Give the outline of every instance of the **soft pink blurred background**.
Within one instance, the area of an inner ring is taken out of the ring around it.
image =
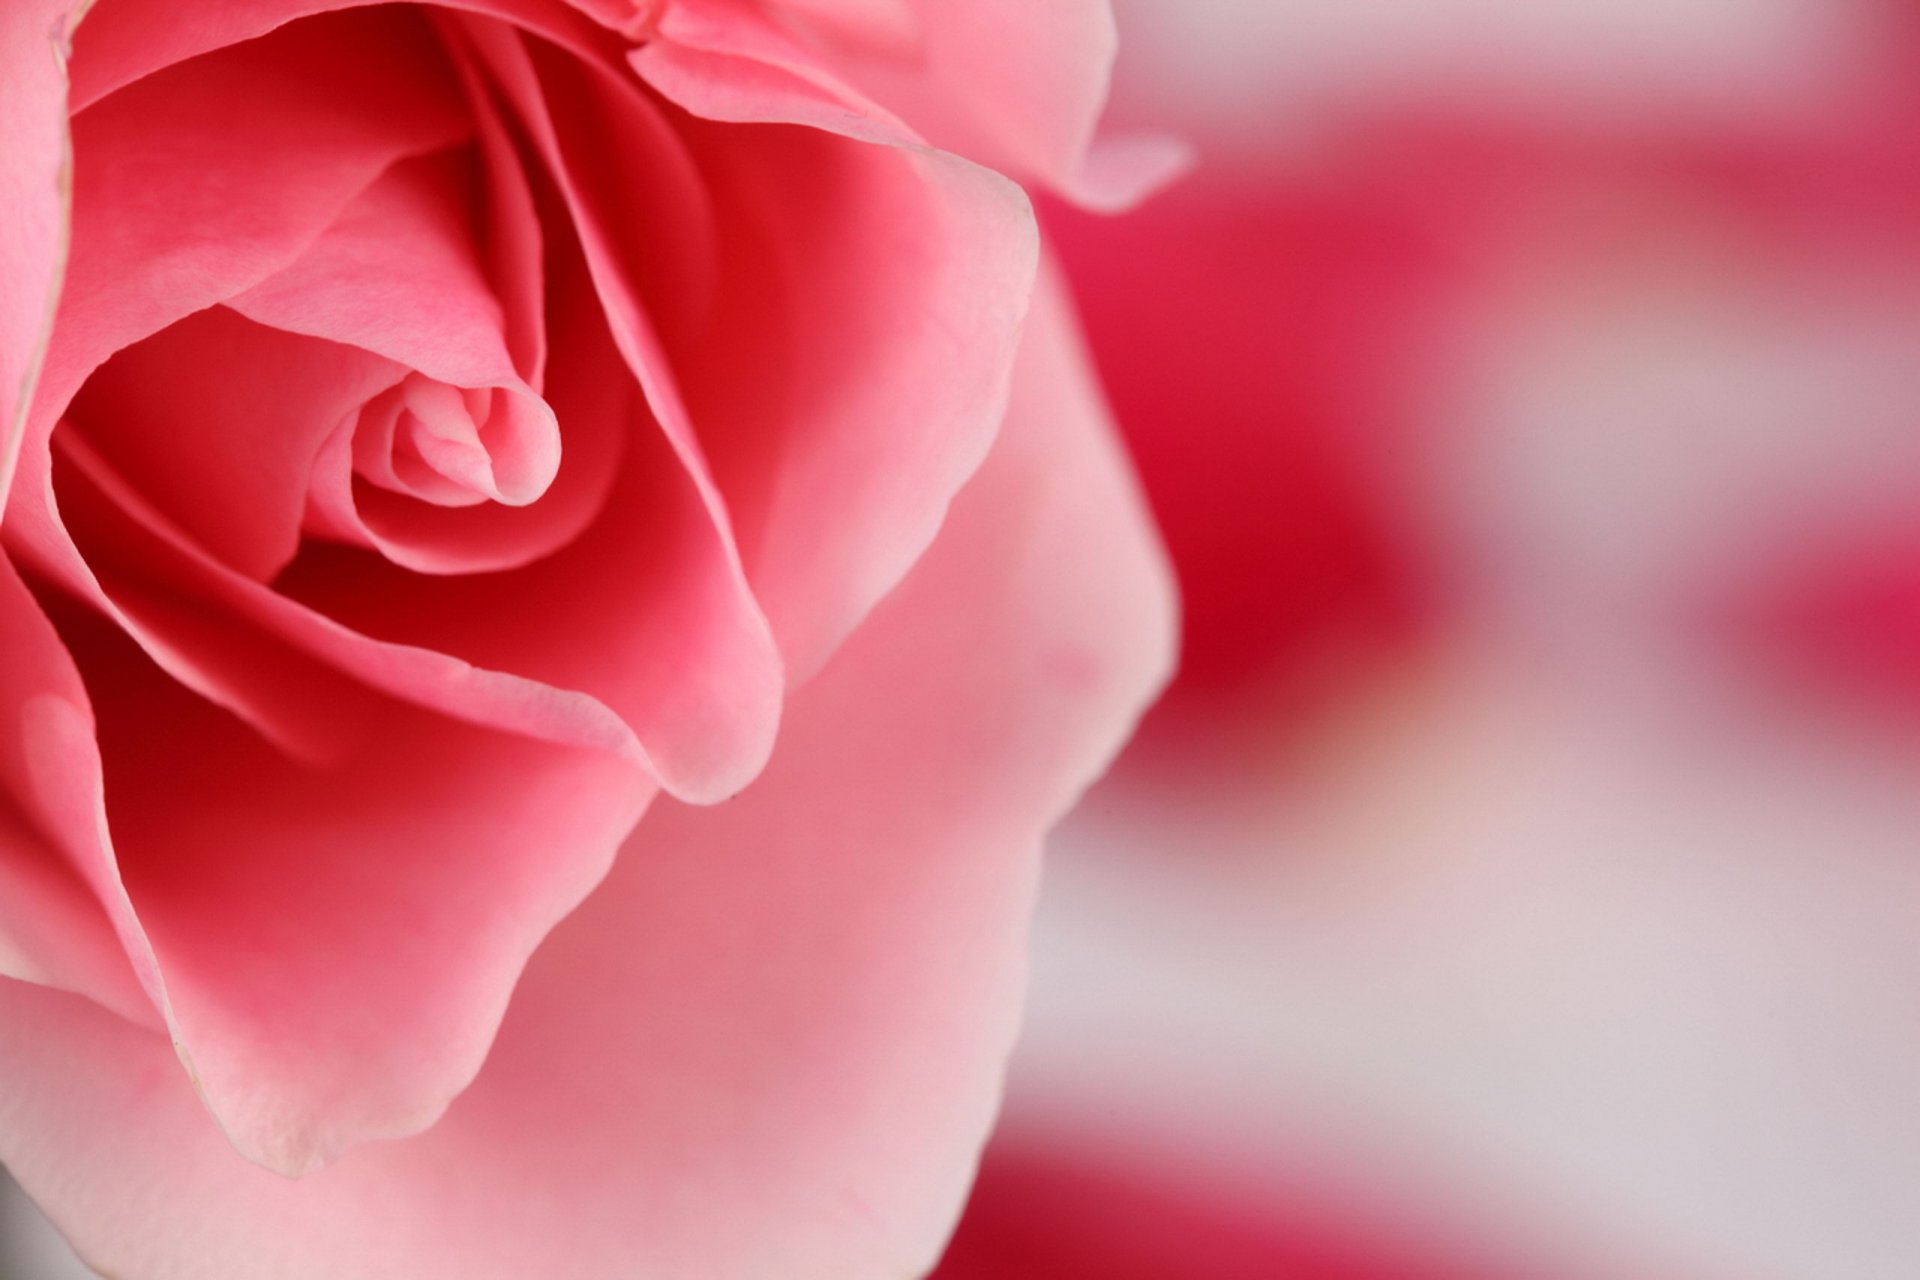
[[[1920,984],[1920,123],[1910,14],[1850,0],[1353,0],[1123,0],[1119,120],[1184,128],[1204,154],[1197,174],[1126,220],[1048,211],[1187,591],[1187,670],[1132,751],[1058,840],[1040,913],[1028,1030],[1013,1067],[1006,1121],[943,1278],[1265,1276],[1336,1280],[1511,1276],[1891,1280],[1920,1275]]]
[[[1126,219],[1045,208],[1187,591],[1186,671],[1135,746],[1058,838],[1038,918],[1030,1011],[1001,1129],[941,1280],[1523,1280],[1907,1280],[1920,1275],[1920,928],[1920,115],[1914,19],[1894,4],[1844,0],[1117,0],[1124,42],[1115,122],[1183,130],[1202,154],[1196,174]],[[0,1199],[0,1276],[43,1280],[81,1273],[22,1203]]]

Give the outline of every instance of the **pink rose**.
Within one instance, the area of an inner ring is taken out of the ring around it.
[[[0,606],[0,1157],[96,1267],[124,1277],[907,1276],[932,1264],[989,1119],[1015,1008],[1038,838],[1112,752],[1169,661],[1166,575],[1051,277],[1016,177],[1113,204],[1153,178],[1164,152],[1088,149],[1113,42],[1104,0],[953,5],[932,0],[450,0],[438,6],[291,0],[11,0],[0,11],[0,384],[5,563]]]

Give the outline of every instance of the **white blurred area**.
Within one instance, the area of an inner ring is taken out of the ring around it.
[[[1138,803],[1102,794],[1060,841],[1040,913],[1029,1029],[1014,1068],[1011,1115],[1070,1141],[1096,1136],[1120,1157],[1182,1161],[1255,1197],[1330,1176],[1378,1209],[1510,1251],[1540,1276],[1742,1276],[1754,1280],[1898,1280],[1920,1274],[1920,1121],[1911,1066],[1920,1047],[1920,859],[1920,749],[1760,706],[1681,665],[1634,674],[1530,669],[1524,656],[1468,643],[1326,730],[1325,757],[1258,794]]]
[[[1509,273],[1461,308],[1442,348],[1424,430],[1391,483],[1446,604],[1424,644],[1358,680],[1305,723],[1273,723],[1211,772],[1130,767],[1091,796],[1058,840],[1040,905],[1030,1016],[1011,1079],[1009,1125],[1279,1201],[1324,1178],[1420,1233],[1495,1244],[1526,1275],[1579,1278],[1741,1277],[1745,1280],[1912,1280],[1920,1262],[1920,716],[1833,691],[1729,643],[1711,607],[1796,567],[1796,554],[1897,537],[1920,559],[1920,255],[1846,243],[1787,258],[1711,208],[1602,175],[1575,215],[1518,231]],[[1121,0],[1123,114],[1182,124],[1234,163],[1301,171],[1300,140],[1333,136],[1350,116],[1439,106],[1652,128],[1808,131],[1845,116],[1889,74],[1879,10],[1838,0],[1434,0]]]
[[[1522,111],[1598,119],[1642,117],[1798,119],[1828,110],[1878,52],[1866,0],[1363,0],[1115,0],[1123,43],[1122,112],[1155,121],[1177,120],[1206,141],[1209,152],[1269,151],[1310,138],[1327,112],[1405,103],[1464,93]]]

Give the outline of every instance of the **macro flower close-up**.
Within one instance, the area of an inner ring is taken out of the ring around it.
[[[0,0],[0,1280],[1911,1280],[1920,1275],[1920,997],[1920,432],[1920,19],[1898,0]]]
[[[1093,141],[1115,35],[1102,1],[1058,6],[517,0],[367,5],[314,0],[10,0],[0,16],[4,569],[0,590],[0,1160],[91,1266],[116,1277],[901,1276],[929,1268],[961,1201],[1016,1022],[1024,931],[1041,837],[1115,750],[1171,663],[1171,592],[1154,536],[1108,423],[1021,181],[1107,207],[1158,181],[1174,152]]]

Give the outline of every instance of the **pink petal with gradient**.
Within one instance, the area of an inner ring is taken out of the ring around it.
[[[554,207],[576,231],[578,255],[556,255],[579,277],[548,282],[575,309],[597,302],[603,325],[583,338],[597,344],[578,377],[625,368],[640,385],[648,415],[635,404],[624,476],[647,489],[643,510],[617,488],[606,519],[564,555],[536,567],[541,598],[558,604],[580,623],[570,634],[552,615],[499,619],[471,639],[477,659],[569,687],[585,687],[621,714],[645,740],[662,786],[679,797],[709,802],[727,798],[749,783],[765,762],[778,721],[785,678],[775,643],[739,562],[729,519],[686,416],[676,380],[636,286],[646,276],[626,269],[650,228],[645,220],[619,217],[656,200],[669,208],[693,199],[675,135],[638,87],[612,73],[562,61],[568,55],[494,24],[467,22],[460,27],[467,76],[490,79],[513,110],[543,168]],[[384,601],[413,642],[443,648],[449,618],[471,632],[477,613],[458,602],[469,586],[449,581],[429,608],[426,593],[390,594]],[[568,80],[588,82],[589,119],[603,130],[573,129],[547,98]],[[657,253],[700,242],[700,217],[661,212],[656,227],[682,235],[650,246]],[[611,169],[576,154],[587,144],[611,134],[635,162]],[[648,589],[609,594],[603,587],[608,564],[631,564]],[[677,525],[670,538],[630,541],[634,529],[656,529],[663,518]],[[651,456],[663,439],[671,460]]]
[[[711,329],[726,341],[689,342],[675,352],[689,406],[742,543],[748,571],[795,679],[805,679],[901,577],[933,538],[950,501],[986,455],[1000,421],[1035,270],[1037,238],[1027,200],[1013,184],[967,162],[921,149],[877,146],[804,130],[702,126],[687,130],[714,197],[727,246]]]
[[[438,482],[429,499],[397,502],[370,491],[357,501],[350,472],[314,476],[330,530],[380,549],[388,558],[422,573],[489,572],[525,565],[569,543],[594,518],[610,488],[615,468],[597,465],[613,450],[606,444],[570,461],[566,485],[553,483],[562,465],[564,425],[520,376],[506,343],[506,313],[492,291],[467,211],[482,201],[471,156],[444,154],[398,164],[368,189],[300,259],[226,304],[261,325],[363,349],[415,372],[407,389],[416,404],[437,392],[471,434],[442,436],[444,458],[428,467],[413,453],[419,476],[404,484],[390,474],[393,455],[435,443],[435,435],[417,430],[403,441],[375,441],[375,421],[364,415],[353,432],[354,473],[370,476],[363,448],[373,444],[386,477],[378,482],[416,498],[423,481]]]
[[[396,363],[338,343],[318,342],[258,325],[222,305],[195,314],[120,352],[93,375],[77,396],[63,430],[78,431],[136,488],[212,555],[241,572],[265,582],[284,568],[298,550],[317,455],[330,434],[373,396],[399,383],[407,371]]]
[[[913,145],[911,137],[860,106],[858,127],[841,128],[816,116],[818,75],[796,99],[793,77],[815,75],[806,53],[760,15],[734,3],[710,8],[673,6],[663,20],[679,36],[645,45],[635,62],[649,79],[686,74],[697,113],[739,124],[816,123],[826,134],[778,128],[684,128],[729,251],[721,261],[714,314],[698,330],[661,329],[687,400],[685,412],[743,544],[748,572],[795,680],[804,680],[900,577],[933,536],[950,500],[983,457],[999,419],[1016,337],[1030,288],[1037,244],[1026,200],[1010,182],[975,165]]]
[[[863,141],[912,146],[923,142],[908,125],[848,83],[818,51],[805,45],[748,0],[677,0],[665,10],[652,37],[630,56],[639,74],[668,100],[701,118],[728,123],[792,123],[821,129]]]
[[[390,4],[393,0],[112,0],[90,13],[79,39],[72,101],[75,112],[159,70],[196,56],[258,38],[302,18]],[[437,8],[501,19],[539,34],[583,56],[612,52],[605,37],[565,4],[544,0],[438,0]]]
[[[356,195],[397,159],[438,149],[468,130],[445,61],[423,43],[424,32],[388,15],[351,15],[307,24],[294,40],[274,35],[161,72],[79,114],[75,122],[74,258],[60,302],[56,331],[23,444],[20,482],[9,496],[4,527],[9,550],[65,588],[97,599],[98,587],[61,524],[52,490],[48,439],[84,379],[115,352],[256,283],[298,256]],[[220,678],[182,655],[153,650],[170,671],[221,702]]]
[[[793,705],[776,759],[750,792],[718,809],[659,805],[602,887],[534,959],[483,1074],[430,1133],[366,1149],[296,1187],[237,1159],[208,1124],[161,1040],[56,992],[0,982],[0,1156],[97,1266],[129,1274],[239,1273],[302,1277],[604,1275],[829,1277],[914,1274],[930,1266],[955,1214],[995,1102],[1001,1059],[1013,1035],[1038,838],[1111,754],[1170,663],[1168,579],[1062,313],[1050,297],[1031,327],[1006,431],[931,552]]]
[[[865,47],[884,52],[911,52],[924,31],[912,0],[778,0],[781,8],[801,18],[812,28],[854,47]]]
[[[1095,145],[1096,126],[1105,105],[1117,39],[1109,0],[979,0],[963,5],[940,0],[907,0],[922,30],[916,59],[868,55],[850,46],[835,61],[850,81],[891,109],[931,143],[1022,179],[1046,185],[1073,199],[1111,209],[1128,205],[1168,178],[1185,163],[1185,149],[1173,143],[1133,141],[1118,151]]]
[[[724,121],[779,120],[805,124],[869,140],[899,143],[916,138],[1026,181],[1038,182],[1091,207],[1114,209],[1132,204],[1187,165],[1187,148],[1166,138],[1134,138],[1095,142],[1095,129],[1105,101],[1117,42],[1108,0],[1058,0],[1045,4],[998,0],[953,5],[943,0],[766,0],[668,0],[649,40],[633,56],[635,65],[655,88],[696,115]]]
[[[67,248],[65,226],[71,178],[66,123],[66,44],[78,0],[17,0],[0,11],[0,83],[6,84],[6,107],[0,114],[0,211],[7,231],[0,238],[0,331],[0,503],[4,503],[53,316],[54,305]]]
[[[95,884],[120,897],[108,863],[99,860],[95,815],[100,770],[87,698],[68,654],[11,564],[0,555],[0,722],[7,730],[0,734],[0,974],[84,995],[135,1023],[157,1028],[160,1020],[118,940],[113,921],[95,894]]]
[[[152,945],[175,1039],[209,1107],[240,1151],[283,1172],[309,1172],[357,1141],[408,1134],[429,1125],[478,1068],[528,952],[598,881],[651,792],[634,760],[594,739],[595,719],[547,691],[522,689],[434,654],[387,650],[336,630],[329,636],[295,605],[138,525],[90,474],[78,469],[64,488],[105,590],[137,631],[192,649],[244,680],[247,696],[296,729],[313,750],[299,760],[151,667],[118,629],[75,605],[64,608],[61,635],[86,674],[98,713],[113,836],[138,936]],[[491,712],[495,725],[450,718],[433,702]]]
[[[446,153],[396,164],[361,193],[298,259],[226,303],[253,321],[290,332],[357,346],[440,381],[461,386],[506,385],[519,380],[503,338],[504,314],[488,283],[466,210],[479,201],[474,176],[464,157]]]
[[[467,130],[445,62],[424,42],[427,33],[389,15],[357,14],[307,23],[294,37],[275,35],[159,73],[81,113],[75,125],[74,263],[61,299],[58,324],[3,527],[9,549],[22,563],[72,592],[106,606],[95,578],[61,523],[53,491],[49,436],[82,380],[115,351],[251,285],[298,256],[358,193],[396,160],[441,147]],[[150,654],[178,678],[236,713],[253,714],[228,671],[148,636]],[[236,189],[256,198],[233,200]]]
[[[76,166],[72,260],[36,417],[57,413],[88,373],[113,352],[191,313],[247,289],[297,258],[362,190],[396,160],[438,149],[471,133],[450,69],[424,26],[384,10],[327,17],[157,73],[74,117]]]

